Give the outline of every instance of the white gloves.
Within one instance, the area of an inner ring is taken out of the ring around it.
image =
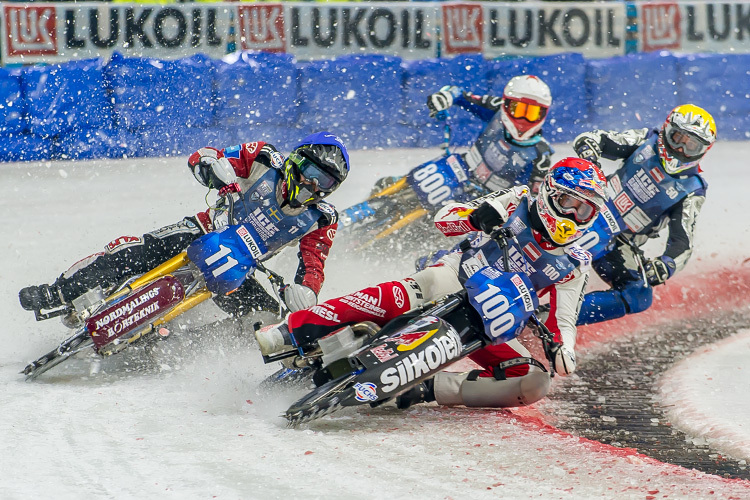
[[[196,179],[203,185],[210,188],[220,189],[237,181],[237,177],[235,172],[230,162],[223,156],[219,157],[220,152],[212,148],[201,148],[190,156],[188,160],[188,165]]]
[[[291,312],[294,312],[311,307],[317,304],[317,296],[313,290],[303,285],[296,284],[292,284],[283,289],[283,300]]]
[[[562,376],[568,375],[574,372],[576,368],[576,362],[575,353],[564,345],[561,345],[555,349],[555,369],[556,373]]]

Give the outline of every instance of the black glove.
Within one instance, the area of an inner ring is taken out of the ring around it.
[[[440,112],[446,110],[452,106],[454,98],[460,95],[461,91],[457,86],[444,86],[439,92],[429,95],[427,99],[427,106],[430,112],[430,117],[435,117]]]
[[[482,231],[488,234],[492,233],[494,229],[502,226],[506,221],[503,215],[500,214],[497,209],[488,202],[485,201],[469,215],[468,220],[473,227]]]
[[[646,262],[645,266],[646,277],[650,286],[654,286],[662,284],[674,274],[676,267],[674,260],[670,257],[666,256],[662,256]]]
[[[600,166],[599,161],[602,153],[599,145],[595,138],[587,133],[585,133],[576,138],[573,146],[574,150],[579,158],[584,159]]]

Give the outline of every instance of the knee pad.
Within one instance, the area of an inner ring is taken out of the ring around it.
[[[628,285],[620,290],[620,293],[623,301],[628,309],[629,314],[642,312],[646,310],[652,305],[653,299],[653,289],[649,286],[644,286],[643,282],[639,281]]]
[[[411,279],[417,283],[423,295],[421,298],[424,303],[452,293],[459,291],[462,287],[458,279],[458,265],[460,261],[460,254],[453,253],[442,258],[437,265],[429,267],[416,273],[406,280]]]

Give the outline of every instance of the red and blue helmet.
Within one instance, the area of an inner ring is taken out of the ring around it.
[[[550,168],[541,186],[537,202],[537,210],[543,225],[551,241],[558,245],[566,245],[580,238],[593,223],[607,199],[606,186],[606,178],[599,167],[587,160],[572,157],[560,160]]]
[[[297,207],[316,203],[335,191],[348,175],[349,169],[349,156],[346,148],[342,141],[335,135],[327,132],[319,132],[306,137],[297,145],[284,162],[284,174],[287,186],[287,195],[290,205]]]

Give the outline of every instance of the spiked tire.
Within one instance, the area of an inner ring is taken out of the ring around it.
[[[357,375],[353,373],[339,377],[319,387],[300,400],[295,403],[284,413],[289,427],[296,427],[303,423],[308,422],[332,413],[345,406],[353,406],[363,404],[355,399],[356,393],[354,386]]]
[[[32,380],[53,367],[59,364],[81,351],[92,347],[94,343],[86,328],[82,328],[78,332],[61,343],[57,348],[34,361],[28,364],[21,373],[25,375],[27,380]]]

